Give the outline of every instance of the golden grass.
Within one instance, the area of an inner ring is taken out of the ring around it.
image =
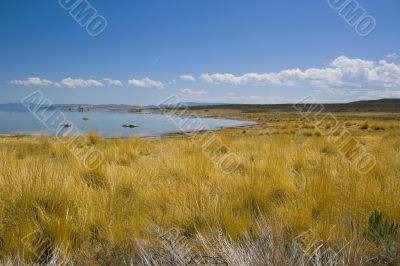
[[[375,168],[367,174],[361,174],[308,122],[286,119],[278,122],[262,124],[246,129],[227,129],[216,133],[225,145],[240,158],[239,166],[234,173],[227,175],[219,170],[190,138],[150,139],[131,138],[127,139],[101,140],[96,133],[90,133],[88,141],[81,140],[79,147],[93,146],[105,155],[105,163],[95,170],[85,169],[62,143],[51,137],[31,138],[0,137],[0,257],[23,255],[25,259],[37,260],[37,238],[25,237],[38,231],[51,248],[60,247],[62,251],[79,258],[96,252],[99,242],[104,241],[124,247],[123,253],[136,253],[133,239],[147,239],[149,226],[156,225],[164,229],[178,228],[189,238],[201,233],[206,236],[218,229],[235,240],[251,233],[261,217],[280,225],[289,239],[311,230],[315,233],[315,237],[338,249],[343,240],[350,240],[363,234],[367,227],[369,216],[376,210],[381,211],[390,220],[400,223],[400,170],[399,165],[400,139],[397,121],[377,121],[383,130],[365,131],[363,122],[347,122],[346,127],[354,126],[356,138],[378,159]]]

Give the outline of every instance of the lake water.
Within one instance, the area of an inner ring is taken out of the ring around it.
[[[117,135],[124,137],[135,135],[142,136],[161,136],[171,133],[191,131],[201,128],[205,128],[213,130],[221,128],[245,126],[253,123],[249,122],[227,119],[203,118],[199,119],[194,117],[182,116],[170,116],[159,114],[155,114],[116,112],[83,112],[60,110],[66,119],[65,123],[58,123],[64,132],[73,128],[78,130],[82,133],[86,133],[90,131],[96,131],[103,137],[111,137]],[[48,125],[48,127],[30,112],[24,108],[0,105],[0,134],[25,135],[57,135],[54,125]],[[55,111],[54,109],[44,113],[39,117],[46,117],[51,115]],[[132,125],[139,126],[135,128],[124,128],[123,125]],[[70,124],[72,128],[63,128],[63,124]],[[88,118],[87,122],[82,118]]]

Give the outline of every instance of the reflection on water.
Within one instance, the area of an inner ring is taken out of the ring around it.
[[[130,113],[108,112],[89,112],[63,111],[68,122],[72,124],[76,128],[83,133],[94,130],[98,132],[103,137],[111,137],[117,135],[124,137],[133,135],[146,136],[161,136],[170,133],[181,132],[182,130],[168,116],[160,114],[146,114]],[[55,133],[49,130],[28,111],[21,109],[2,108],[0,105],[0,134],[29,135],[51,135]],[[202,125],[212,130],[220,128],[244,126],[252,123],[227,119],[203,118],[201,120]],[[179,119],[192,119],[193,123],[189,120],[187,124],[198,124],[195,118],[181,117]],[[190,131],[190,128],[184,128],[183,131]]]

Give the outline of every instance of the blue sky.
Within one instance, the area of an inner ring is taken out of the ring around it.
[[[107,22],[107,27],[101,35],[93,38],[57,0],[30,1],[26,0],[2,0],[0,11],[0,103],[16,102],[34,90],[40,90],[55,103],[113,103],[145,105],[157,103],[172,94],[178,95],[183,101],[253,103],[270,103],[293,102],[311,94],[322,102],[346,102],[354,100],[400,97],[400,15],[400,0],[358,0],[358,4],[376,21],[376,28],[368,37],[363,37],[340,16],[339,11],[331,8],[327,0],[308,1],[282,0],[127,0],[109,1],[87,0]]]

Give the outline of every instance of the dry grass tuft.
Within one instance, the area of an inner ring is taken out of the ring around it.
[[[88,133],[87,137],[90,143],[93,144],[97,144],[101,139],[97,132],[93,131],[92,131]]]

